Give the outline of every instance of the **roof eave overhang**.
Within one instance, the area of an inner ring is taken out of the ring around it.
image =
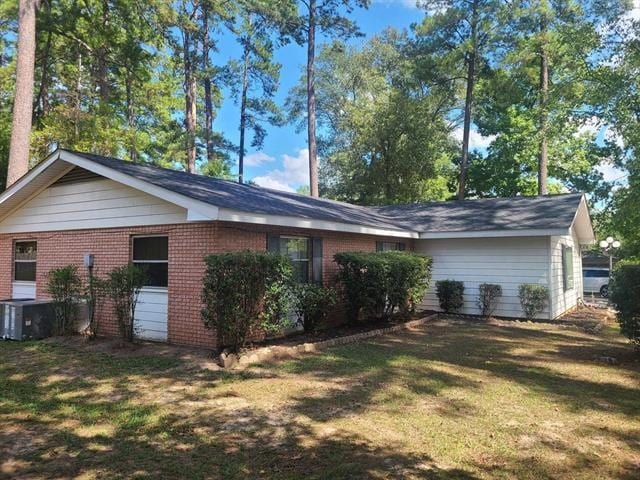
[[[210,221],[219,220],[224,221],[330,231],[402,238],[418,238],[418,233],[407,230],[363,225],[351,223],[330,221],[289,216],[260,214],[221,208],[189,197],[139,179],[65,150],[57,150],[0,195],[0,221],[25,202],[34,197],[76,166],[117,182],[126,185],[187,209],[187,221]],[[9,202],[13,205],[5,210],[1,207]],[[38,186],[34,186],[34,179],[41,179]]]
[[[8,189],[0,195],[0,221],[7,216],[22,204],[35,196],[69,171],[77,166],[109,179],[136,189],[186,209],[188,221],[205,221],[218,220],[218,207],[188,197],[139,179],[64,150],[57,150],[15,183]],[[34,187],[34,183],[38,177],[44,181]],[[13,204],[5,210],[1,207],[9,203]]]
[[[418,235],[420,239],[451,239],[494,238],[517,237],[540,237],[566,235],[570,234],[570,228],[555,228],[553,229],[519,229],[487,230],[465,231],[439,232],[422,232]]]
[[[575,214],[571,227],[575,232],[581,245],[591,245],[595,243],[596,239],[591,219],[586,196],[583,194]]]
[[[251,213],[229,209],[220,208],[218,220],[223,221],[275,226],[295,228],[363,234],[411,239],[415,239],[419,238],[418,233],[407,230],[402,230],[390,228],[369,226],[356,224],[289,216]]]

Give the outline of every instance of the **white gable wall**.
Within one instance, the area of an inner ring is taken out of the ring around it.
[[[550,247],[551,269],[550,268],[551,312],[552,318],[556,317],[576,306],[583,295],[582,261],[580,244],[574,228],[571,235],[557,236],[550,237]],[[573,288],[566,291],[564,289],[563,273],[562,250],[563,246],[568,246],[573,248]]]
[[[480,311],[477,305],[478,290],[480,283],[492,283],[501,285],[503,293],[494,316],[519,317],[523,316],[518,297],[518,286],[523,283],[549,285],[550,271],[549,237],[493,238],[480,238],[436,240],[418,240],[415,244],[415,250],[433,257],[433,266],[431,287],[425,297],[422,307],[432,310],[440,310],[435,292],[435,281],[448,279],[463,281],[465,285],[464,306],[460,313],[478,315]],[[547,320],[550,314],[548,309],[538,317]]]
[[[0,233],[22,233],[43,231],[117,227],[182,223],[187,221],[187,210],[174,204],[108,179],[100,178],[74,183],[54,184],[28,201],[0,222]]]

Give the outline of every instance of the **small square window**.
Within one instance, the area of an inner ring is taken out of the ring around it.
[[[168,237],[162,236],[155,236],[153,237],[133,237],[133,243],[132,260],[134,264],[144,269],[147,276],[147,287],[168,287]]]
[[[14,280],[19,281],[36,282],[37,241],[21,241],[19,242],[15,242],[14,249]]]

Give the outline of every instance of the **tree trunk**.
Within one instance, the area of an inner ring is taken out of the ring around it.
[[[477,25],[478,21],[477,2],[473,2],[473,6],[471,26],[471,50],[468,54],[467,61],[467,67],[466,90],[463,126],[463,137],[461,157],[458,199],[462,201],[465,197],[466,180],[468,164],[469,144],[471,121],[471,115],[473,103],[473,95],[475,80],[475,71],[477,56]]]
[[[11,139],[7,177],[7,188],[28,172],[31,125],[32,126],[34,69],[36,40],[36,13],[38,6],[38,0],[19,0],[19,17],[15,92],[13,110]]]
[[[108,46],[106,42],[106,32],[109,22],[109,5],[108,0],[102,0],[102,35],[105,41],[98,49],[97,54],[97,80],[101,102],[105,105],[109,102],[110,89],[108,75],[108,62],[107,58],[108,54]]]
[[[127,124],[129,128],[130,141],[129,150],[130,161],[137,162],[138,156],[135,139],[135,111],[133,93],[133,74],[129,72],[126,79],[126,100],[127,120]]]
[[[548,102],[549,74],[547,43],[547,13],[542,11],[540,21],[540,33],[541,37],[540,52],[539,101],[540,114],[539,121],[539,133],[540,137],[539,150],[538,175],[538,195],[544,195],[548,194],[548,159],[547,144],[548,114],[547,110]]]
[[[80,118],[82,90],[82,54],[81,47],[82,46],[78,45],[77,62],[77,73],[75,89],[74,110],[74,143],[78,141],[79,137],[79,128]]]
[[[212,87],[209,56],[210,46],[209,25],[208,27],[209,13],[207,8],[203,6],[203,16],[202,27],[203,31],[202,50],[202,62],[204,78],[203,82],[204,84],[205,122],[205,136],[207,159],[208,162],[213,162],[214,160],[213,124],[214,116],[212,98]]]
[[[191,46],[191,33],[185,30],[183,33],[183,61],[184,65],[185,113],[186,142],[187,164],[187,171],[191,173],[195,173],[196,150],[196,144],[195,140],[196,134],[196,82],[195,73],[193,69]]]
[[[52,44],[52,38],[53,36],[51,30],[47,30],[47,37],[44,49],[40,63],[41,74],[40,79],[40,84],[34,107],[36,123],[47,114],[50,108],[48,92],[50,78],[49,74],[50,60],[50,55]],[[47,2],[47,24],[49,25],[51,21],[51,2]]]
[[[307,102],[308,124],[309,171],[310,193],[312,197],[319,197],[318,178],[318,167],[316,137],[315,98],[314,66],[315,58],[315,18],[316,0],[309,0],[308,38],[307,67]]]
[[[248,84],[248,77],[250,54],[250,44],[251,40],[248,34],[244,45],[243,62],[244,62],[241,101],[240,124],[239,164],[239,183],[244,183],[244,172],[243,174],[244,166],[245,144],[246,118]]]

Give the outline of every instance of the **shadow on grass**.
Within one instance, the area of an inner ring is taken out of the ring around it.
[[[322,380],[344,378],[343,387],[298,399],[297,410],[318,420],[357,412],[373,403],[373,398],[391,385],[401,385],[415,395],[436,395],[444,390],[456,387],[468,389],[482,388],[482,384],[470,378],[470,372],[481,372],[516,383],[559,402],[572,411],[598,410],[619,412],[628,416],[640,416],[639,389],[611,382],[572,377],[552,367],[569,362],[584,362],[587,358],[592,365],[614,369],[619,367],[594,364],[593,355],[606,350],[598,338],[573,333],[551,332],[514,327],[504,328],[473,324],[461,324],[449,326],[432,326],[396,336],[381,337],[366,343],[334,348],[324,355],[309,357],[283,364],[278,368],[287,373],[311,375]],[[455,415],[464,412],[472,416],[474,409],[457,406],[448,413]],[[629,373],[640,380],[637,363],[634,368],[629,366]],[[442,371],[442,366],[449,367],[447,372]],[[333,408],[337,403],[341,408]]]
[[[101,355],[64,355],[64,350],[38,345],[0,350],[0,418],[4,427],[0,430],[0,474],[11,478],[69,478],[79,476],[106,478],[172,479],[227,478],[389,478],[474,479],[473,474],[459,469],[438,467],[428,455],[407,454],[390,444],[382,449],[355,435],[298,421],[285,412],[264,411],[255,407],[241,406],[225,410],[209,402],[197,403],[197,393],[177,393],[174,398],[175,408],[162,409],[160,405],[137,399],[142,394],[127,381],[141,375],[151,375],[182,382],[185,372],[179,370],[179,365],[143,358],[130,359],[114,365]],[[208,372],[211,385],[261,378],[261,374],[248,372],[242,375]],[[216,400],[230,399],[232,404],[238,399],[230,392]]]
[[[477,470],[488,476],[516,477],[523,472],[522,457],[503,457],[494,462],[465,461],[469,470],[442,467],[426,454],[406,453],[406,445],[375,446],[364,437],[324,427],[323,423],[334,418],[345,418],[372,408],[391,408],[396,418],[409,418],[418,398],[442,399],[435,414],[465,421],[482,414],[464,398],[445,399],[447,389],[480,392],[484,385],[476,376],[487,375],[514,383],[557,402],[569,410],[586,414],[592,411],[639,417],[638,387],[563,374],[557,367],[566,362],[583,363],[604,346],[598,338],[573,332],[538,330],[513,326],[507,328],[465,323],[445,323],[329,350],[324,354],[236,373],[192,370],[174,359],[146,358],[113,359],[104,355],[68,354],[64,349],[38,344],[0,347],[0,458],[12,459],[1,466],[10,477],[69,477],[84,474],[107,478],[411,478],[473,479]],[[234,391],[210,392],[216,386],[263,380],[291,379],[301,375],[327,387],[315,390],[312,381],[307,391],[288,398],[288,403],[269,412],[247,404]],[[576,446],[562,443],[545,446],[566,455],[570,473],[585,472],[604,460],[589,458]],[[148,379],[167,385],[162,405],[139,397],[144,393],[132,386]],[[531,478],[553,478],[556,463],[538,457],[527,468]],[[611,431],[602,433],[608,440],[624,442],[630,449],[637,450],[633,432]],[[208,402],[201,402],[198,389],[185,392],[171,390],[175,385],[197,383],[209,392]],[[627,374],[640,380],[637,370],[627,366]]]

